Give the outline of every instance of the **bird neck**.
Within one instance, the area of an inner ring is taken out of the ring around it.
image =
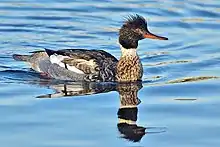
[[[124,48],[121,44],[120,46],[122,55],[121,53],[121,57],[134,57],[138,56],[137,52],[137,48],[132,48],[128,49]]]
[[[141,62],[138,55],[137,54],[137,49],[135,48],[125,49],[125,48],[121,46],[121,50],[122,54],[120,59],[119,60],[117,64],[116,71],[116,77],[118,82],[129,82],[140,81],[142,77],[143,73],[143,70]]]

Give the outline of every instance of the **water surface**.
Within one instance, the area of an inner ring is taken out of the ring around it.
[[[220,57],[219,42],[220,2],[216,0],[188,0],[180,1],[174,0],[158,1],[154,0],[150,1],[139,0],[109,1],[86,1],[32,0],[1,0],[0,6],[0,113],[2,117],[0,121],[0,138],[1,146],[45,147],[100,146],[153,146],[162,147],[166,146],[191,147],[219,147],[220,127],[219,123],[220,105],[219,95],[220,89]],[[45,48],[58,49],[75,48],[102,49],[119,58],[120,52],[117,41],[118,31],[124,20],[125,16],[138,13],[148,19],[148,25],[151,32],[159,35],[168,37],[169,41],[146,40],[140,41],[138,52],[144,66],[143,84],[133,85],[114,85],[105,87],[105,85],[82,85],[78,83],[64,83],[43,78],[29,69],[29,66],[24,63],[14,61],[11,56],[13,53],[27,54],[32,51],[41,50]],[[77,87],[81,88],[80,94],[74,91]],[[123,101],[127,95],[131,101]]]

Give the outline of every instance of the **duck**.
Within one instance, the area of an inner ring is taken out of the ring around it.
[[[121,57],[118,59],[109,53],[103,50],[76,49],[64,49],[58,50],[46,49],[39,51],[29,52],[32,54],[28,55],[13,54],[13,58],[18,61],[23,61],[29,63],[31,67],[31,69],[45,76],[56,79],[63,80],[79,81],[92,82],[134,82],[142,80],[143,72],[143,67],[140,59],[137,53],[138,43],[141,40],[146,38],[162,40],[168,40],[168,38],[156,35],[152,33],[148,30],[147,23],[146,19],[142,16],[137,14],[133,15],[128,16],[119,30],[119,36],[118,40],[120,47],[121,53]]]

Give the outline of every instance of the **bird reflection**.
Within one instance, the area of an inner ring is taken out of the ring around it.
[[[131,83],[74,83],[69,82],[65,83],[54,82],[52,83],[42,83],[48,85],[50,89],[51,88],[55,90],[55,93],[38,96],[37,98],[55,98],[73,96],[89,95],[93,94],[102,93],[113,91],[117,91],[119,94],[120,102],[120,106],[117,113],[118,119],[117,128],[121,135],[120,136],[125,139],[134,142],[139,142],[145,134],[150,133],[159,133],[164,132],[164,131],[157,127],[153,128],[147,128],[136,124],[138,112],[138,106],[141,102],[139,98],[138,97],[138,91],[142,88],[142,84],[141,82]],[[156,129],[156,130],[160,129],[159,131],[153,132],[146,132],[146,128],[148,130]]]
[[[136,124],[138,111],[138,107],[137,107],[140,103],[141,102],[137,95],[138,95],[138,91],[142,88],[142,84],[140,83],[131,83],[129,84],[119,84],[117,88],[118,91],[120,96],[120,107],[117,114],[118,114],[118,122],[117,126],[119,131],[121,134],[122,138],[124,138],[130,141],[136,142],[140,141],[142,137],[146,134],[145,132],[146,128],[141,126],[139,126]]]
[[[46,83],[51,90],[52,88],[55,92],[56,93],[37,96],[37,98],[57,98],[73,96],[91,95],[93,94],[104,93],[117,90],[116,89],[116,83],[97,83],[79,82],[54,81],[51,83]],[[45,85],[45,83],[42,84]]]

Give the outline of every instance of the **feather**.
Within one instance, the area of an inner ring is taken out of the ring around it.
[[[76,73],[83,74],[85,73],[83,71],[78,69],[77,67],[73,66],[70,65],[65,63],[65,62],[62,61],[71,57],[59,55],[53,54],[55,55],[51,55],[50,58],[51,63],[55,63],[62,67],[66,68],[67,69]]]
[[[136,26],[147,25],[147,23],[144,17],[141,16],[137,14],[135,15],[130,15],[128,16],[126,21],[125,22],[126,25],[131,25]]]
[[[118,60],[115,57],[108,53],[104,51],[100,50],[96,50],[76,49],[66,49],[55,51],[49,49],[45,49],[46,52],[49,57],[51,63],[59,66],[66,69],[67,70],[75,73],[78,74],[84,75],[84,80],[87,81],[114,81],[115,79],[115,70],[116,64]]]

